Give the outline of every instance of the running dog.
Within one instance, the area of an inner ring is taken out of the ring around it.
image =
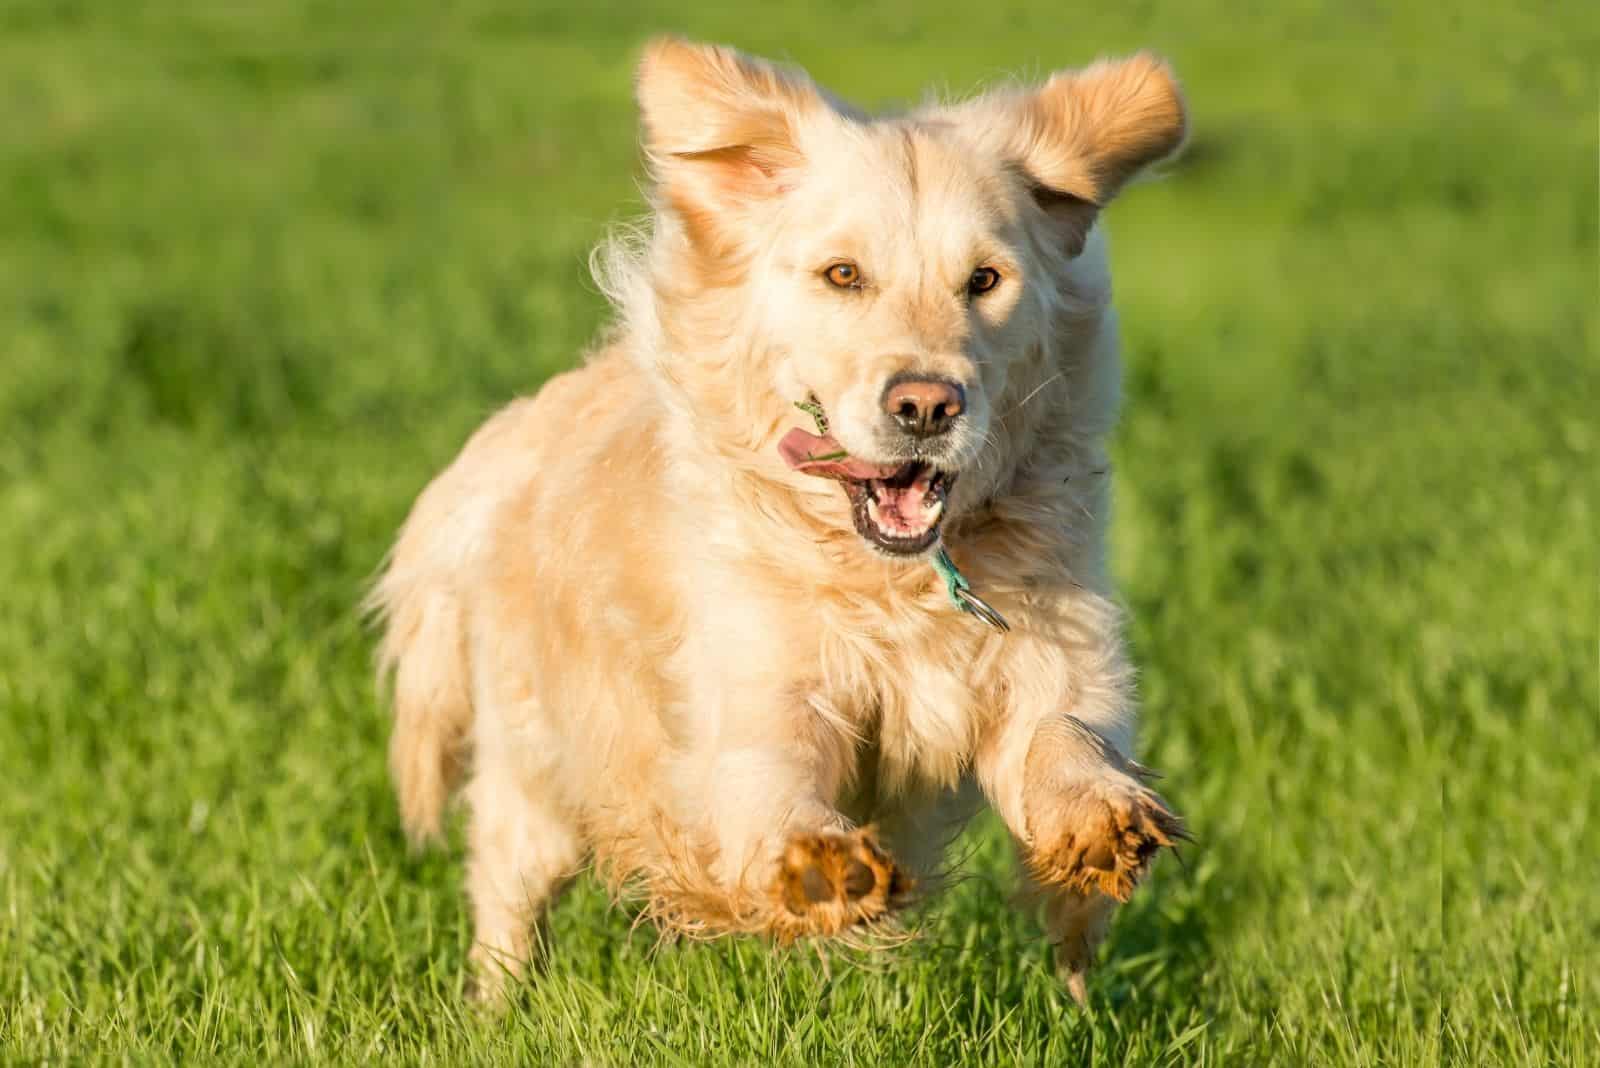
[[[1118,405],[1120,364],[1100,211],[1140,169],[1171,155],[1185,138],[1186,106],[1168,66],[1146,53],[1056,74],[1042,83],[874,118],[790,70],[723,48],[667,38],[646,47],[636,84],[653,211],[645,234],[603,246],[596,263],[616,321],[582,365],[493,416],[416,502],[370,599],[384,621],[380,664],[393,678],[392,766],[405,825],[418,840],[434,835],[457,789],[469,810],[467,874],[481,989],[490,996],[531,962],[541,920],[570,876],[591,862],[645,899],[658,922],[696,934],[762,932],[778,940],[870,934],[927,883],[953,827],[986,800],[1009,828],[1075,998],[1113,909],[1184,830],[1134,759],[1135,700],[1105,557],[1109,435]]]

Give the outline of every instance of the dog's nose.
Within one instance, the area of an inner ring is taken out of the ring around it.
[[[882,397],[882,409],[894,419],[905,432],[920,437],[929,437],[949,432],[964,409],[965,394],[962,386],[956,382],[928,377],[901,377],[890,382]]]

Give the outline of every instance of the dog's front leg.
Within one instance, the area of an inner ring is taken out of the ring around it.
[[[1014,836],[1030,881],[1045,895],[1045,919],[1058,949],[1058,968],[1075,998],[1084,1001],[1084,976],[1117,902],[1126,901],[1158,851],[1187,836],[1182,823],[1145,783],[1152,773],[1131,759],[1133,718],[1131,686],[1112,607],[1096,596],[1079,593],[1060,616],[1071,624],[1016,632],[1007,637],[1007,661],[1002,668],[1004,705],[981,739],[975,762],[979,780]]]
[[[790,677],[782,650],[763,671],[760,651],[747,649],[744,656],[723,659],[721,672],[700,676],[699,698],[674,776],[680,809],[699,840],[711,846],[710,876],[731,898],[742,925],[758,925],[783,940],[810,935],[830,935],[890,913],[907,891],[907,880],[868,828],[854,828],[835,806],[857,754],[854,728],[821,708],[804,681]]]

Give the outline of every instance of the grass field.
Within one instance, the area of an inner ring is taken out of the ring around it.
[[[0,5],[0,1005],[0,1062],[675,1064],[1593,1064],[1600,1060],[1600,679],[1597,675],[1597,26],[1579,5],[1488,4],[1425,22],[1376,4],[982,5],[895,0],[863,10],[835,0],[741,9],[529,2],[192,4],[10,0]],[[863,961],[735,943],[660,948],[585,884],[558,910],[554,967],[498,1021],[463,1012],[459,851],[408,856],[391,803],[359,597],[414,495],[489,410],[569,363],[606,315],[583,261],[607,223],[639,211],[629,67],[644,35],[668,27],[795,59],[849,96],[880,103],[1150,44],[1172,55],[1192,94],[1197,140],[1166,181],[1136,188],[1110,212],[1127,348],[1129,408],[1118,437],[1116,552],[1142,672],[1148,757],[1202,840],[1183,870],[1168,860],[1115,927],[1085,1015],[1054,986],[1036,927],[1007,907],[1008,872],[993,826],[968,834],[969,877],[925,915],[917,944]]]

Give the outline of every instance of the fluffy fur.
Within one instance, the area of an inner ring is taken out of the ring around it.
[[[1166,65],[1143,54],[957,104],[871,119],[819,90],[805,75],[723,49],[664,38],[647,47],[636,83],[655,209],[647,235],[603,249],[599,273],[618,310],[615,328],[586,363],[494,416],[417,501],[371,599],[386,621],[380,663],[393,677],[392,765],[405,824],[419,840],[437,833],[449,797],[461,788],[470,811],[468,888],[487,990],[530,962],[539,921],[568,877],[591,861],[646,897],[659,921],[699,934],[757,930],[781,938],[859,935],[889,917],[936,862],[950,829],[986,798],[1011,830],[1075,996],[1114,902],[1126,898],[1158,849],[1184,833],[1132,759],[1135,704],[1103,557],[1109,468],[1103,443],[1116,411],[1120,368],[1099,210],[1138,169],[1176,150],[1184,134],[1184,103]],[[881,464],[928,457],[959,475],[944,510],[942,545],[1014,629],[1001,635],[954,609],[927,558],[889,558],[859,536],[840,488],[784,464],[776,442],[809,419],[792,406],[811,395],[825,406],[840,446]],[[961,382],[967,401],[956,427],[934,446],[906,441],[880,407],[886,381],[907,372]],[[842,289],[826,280],[830,263],[854,264],[860,285]],[[977,267],[1000,272],[992,293],[968,291]]]

